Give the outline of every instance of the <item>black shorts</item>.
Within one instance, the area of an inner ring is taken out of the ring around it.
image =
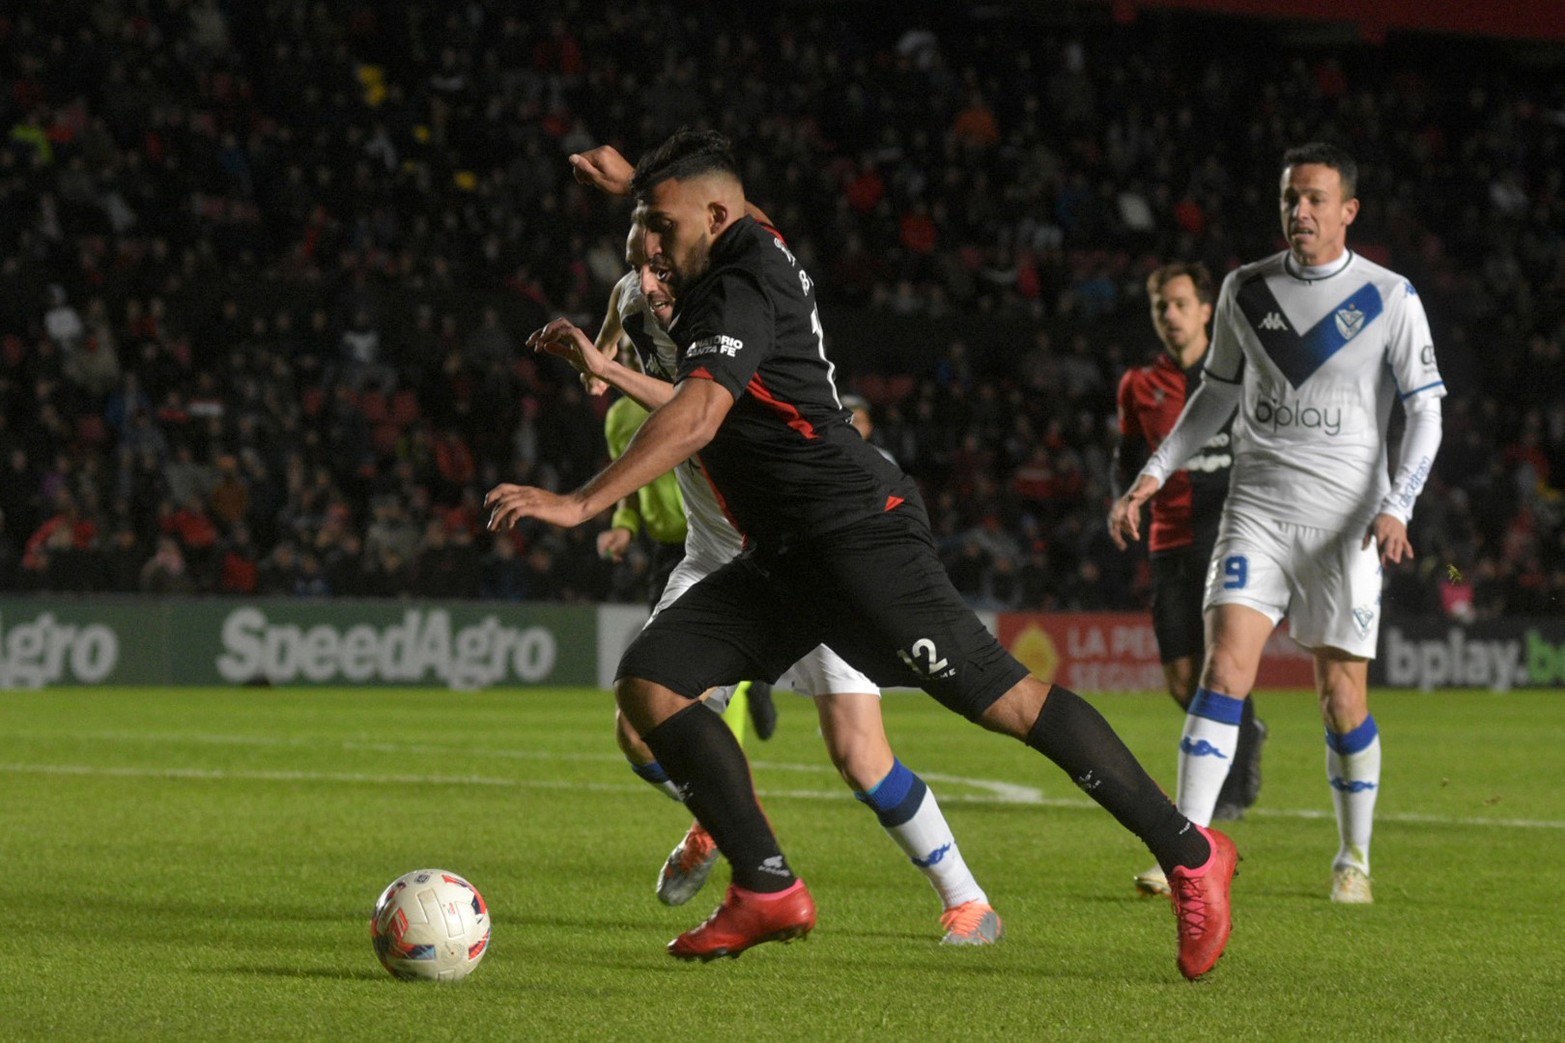
[[[1211,543],[1159,553],[1151,557],[1153,581],[1152,615],[1154,631],[1163,664],[1185,657],[1203,658],[1205,638],[1203,604],[1206,575],[1212,552]]]
[[[938,559],[923,512],[911,503],[782,551],[755,550],[744,554],[694,585],[646,626],[624,654],[616,676],[650,680],[692,699],[711,687],[750,678],[773,681],[818,644],[824,643],[879,685],[921,687],[950,709],[973,721],[1028,673],[961,600]]]

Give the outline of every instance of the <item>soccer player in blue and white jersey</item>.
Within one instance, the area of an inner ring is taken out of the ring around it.
[[[1356,162],[1338,146],[1317,142],[1287,151],[1282,162],[1280,214],[1289,250],[1231,272],[1221,287],[1204,383],[1187,404],[1176,426],[1114,509],[1110,527],[1136,540],[1141,506],[1238,407],[1232,480],[1205,589],[1207,640],[1202,674],[1181,738],[1177,806],[1194,822],[1207,824],[1233,759],[1243,702],[1249,697],[1267,638],[1285,616],[1294,640],[1313,652],[1340,843],[1333,865],[1332,901],[1350,903],[1372,902],[1369,872],[1373,811],[1380,783],[1381,743],[1367,700],[1368,662],[1376,654],[1383,566],[1413,557],[1406,526],[1441,442],[1441,399],[1445,394],[1423,305],[1409,281],[1349,250],[1345,237],[1359,210]],[[1396,400],[1406,413],[1406,429],[1389,479],[1386,431]]]

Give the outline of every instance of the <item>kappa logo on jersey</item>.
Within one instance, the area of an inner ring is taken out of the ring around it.
[[[1291,329],[1283,318],[1283,309],[1263,276],[1255,276],[1242,285],[1235,298],[1267,355],[1292,386],[1297,389],[1381,314],[1383,303],[1378,289],[1371,283],[1366,283],[1338,304],[1327,317],[1302,334]]]
[[[707,355],[720,354],[733,358],[744,347],[741,340],[725,335],[718,335],[693,342],[686,350],[686,356],[693,358]]]

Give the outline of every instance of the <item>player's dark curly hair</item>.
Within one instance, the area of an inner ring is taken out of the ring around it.
[[[632,193],[639,200],[645,201],[646,194],[658,184],[671,179],[682,180],[713,173],[724,173],[739,179],[738,171],[733,157],[730,140],[719,132],[685,127],[678,130],[659,146],[642,156],[636,165],[631,182]]]
[[[1318,164],[1337,170],[1342,183],[1344,200],[1355,199],[1358,176],[1358,166],[1352,155],[1343,148],[1332,143],[1317,141],[1291,148],[1285,152],[1282,162],[1282,170],[1301,164]]]

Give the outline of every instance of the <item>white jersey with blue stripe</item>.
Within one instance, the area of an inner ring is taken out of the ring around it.
[[[744,540],[728,519],[719,502],[714,487],[702,468],[698,457],[693,457],[677,467],[675,472],[684,503],[687,521],[686,556],[702,564],[710,571],[732,559],[742,548]],[[618,296],[618,309],[622,328],[635,347],[644,373],[672,383],[678,370],[677,345],[656,320],[641,289],[637,273],[632,270],[622,278]]]
[[[1215,310],[1213,342],[1205,366],[1206,380],[1241,385],[1241,403],[1234,425],[1235,454],[1228,508],[1325,529],[1363,523],[1374,516],[1389,488],[1386,437],[1393,401],[1421,396],[1444,397],[1445,386],[1437,367],[1427,317],[1415,289],[1407,279],[1348,250],[1342,259],[1317,268],[1303,268],[1287,251],[1235,270],[1224,281]]]

